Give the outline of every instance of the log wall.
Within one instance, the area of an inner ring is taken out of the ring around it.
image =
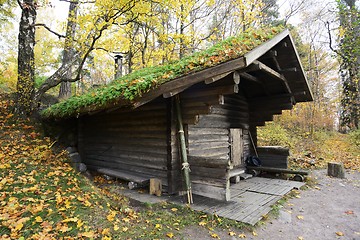
[[[164,186],[168,186],[168,166],[172,164],[168,152],[169,150],[175,152],[171,147],[169,149],[169,142],[173,142],[172,138],[167,133],[170,127],[168,123],[167,105],[165,99],[161,99],[134,110],[124,111],[115,111],[110,113],[93,115],[81,118],[79,125],[79,148],[86,165],[91,169],[96,170],[102,168],[107,168],[115,170],[124,171],[131,174],[148,177],[153,177],[160,178]],[[175,167],[171,170],[177,170]]]
[[[231,161],[230,128],[242,129],[243,137],[243,155],[245,159],[250,153],[249,122],[249,109],[247,99],[241,92],[237,94],[237,90],[231,86],[221,86],[218,91],[214,90],[208,91],[209,95],[205,95],[204,92],[200,95],[195,91],[186,91],[181,94],[183,118],[187,128],[188,157],[191,168],[191,177],[194,193],[223,200],[229,200],[230,196],[229,187],[229,173],[228,169],[233,167]],[[232,95],[228,91],[226,95],[220,94],[225,89],[230,90],[231,88],[235,90]]]

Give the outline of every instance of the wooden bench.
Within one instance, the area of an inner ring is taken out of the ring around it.
[[[150,176],[145,176],[133,173],[129,173],[128,171],[121,170],[117,170],[105,168],[104,168],[97,169],[98,172],[104,174],[114,177],[131,182],[134,182],[140,185],[144,186],[149,185],[150,178],[153,178]]]

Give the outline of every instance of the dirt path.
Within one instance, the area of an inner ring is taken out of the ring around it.
[[[298,196],[288,200],[280,211],[278,218],[271,218],[266,221],[255,230],[258,236],[253,236],[252,232],[245,232],[246,239],[253,239],[276,240],[284,239],[288,240],[307,239],[315,240],[342,239],[353,239],[360,240],[360,172],[347,172],[346,179],[339,179],[327,177],[325,169],[312,172],[312,176],[317,183],[311,189],[299,191]],[[206,229],[200,229],[194,226],[183,233],[184,239],[213,239]],[[228,231],[224,232],[216,232],[221,239],[240,239],[238,234],[232,237],[228,235]]]

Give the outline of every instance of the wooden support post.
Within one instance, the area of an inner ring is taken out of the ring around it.
[[[175,97],[175,104],[177,116],[179,132],[180,146],[182,162],[182,169],[184,172],[185,184],[187,189],[188,203],[191,204],[193,203],[192,191],[190,177],[190,173],[189,175],[190,170],[190,166],[188,162],[187,156],[187,152],[185,140],[185,136],[183,126],[183,122],[181,112],[180,102],[180,98],[178,94]]]
[[[160,179],[154,178],[150,178],[150,182],[149,191],[150,195],[152,195],[161,196],[162,190],[162,183]]]
[[[328,165],[328,176],[330,176],[338,178],[345,178],[345,171],[343,163],[329,162]]]

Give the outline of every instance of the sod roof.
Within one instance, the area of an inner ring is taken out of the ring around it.
[[[247,53],[263,43],[271,39],[283,30],[282,28],[266,28],[243,32],[237,36],[229,38],[205,50],[186,57],[180,60],[163,65],[145,68],[124,76],[110,83],[79,96],[74,96],[66,100],[56,104],[42,111],[41,115],[45,118],[65,118],[74,117],[91,112],[108,109],[113,107],[132,106],[134,102],[145,94],[156,89],[163,84],[192,73],[200,71],[243,56]]]

